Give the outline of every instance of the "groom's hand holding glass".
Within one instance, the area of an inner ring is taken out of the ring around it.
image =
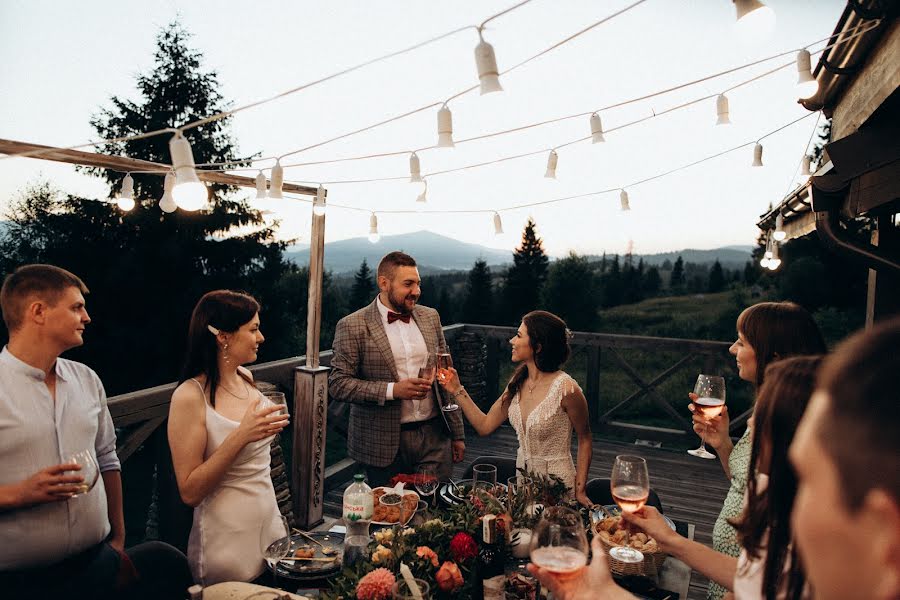
[[[393,395],[395,399],[406,400],[418,400],[426,398],[431,386],[431,382],[427,379],[415,377],[401,380],[394,383],[393,388]]]

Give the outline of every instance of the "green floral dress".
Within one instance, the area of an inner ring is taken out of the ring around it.
[[[738,557],[741,549],[737,541],[736,530],[728,523],[728,519],[732,519],[740,515],[744,506],[744,500],[747,484],[752,442],[749,426],[738,442],[733,448],[729,458],[729,468],[731,475],[731,485],[724,502],[723,507],[715,523],[713,530],[713,548],[718,552]],[[720,600],[728,590],[714,582],[710,581],[706,600]]]

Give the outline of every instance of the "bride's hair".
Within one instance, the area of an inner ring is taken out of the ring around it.
[[[522,321],[527,331],[530,345],[534,354],[534,362],[540,372],[556,372],[570,356],[569,333],[566,324],[561,318],[550,312],[537,310],[530,312],[523,317]],[[528,375],[527,367],[523,362],[515,370],[507,386],[504,400],[509,403],[515,395]]]

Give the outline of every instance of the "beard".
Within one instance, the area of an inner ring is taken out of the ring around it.
[[[391,309],[400,314],[410,314],[418,299],[418,296],[397,292],[392,286],[388,292],[388,298]],[[407,300],[413,302],[411,307],[407,306]]]

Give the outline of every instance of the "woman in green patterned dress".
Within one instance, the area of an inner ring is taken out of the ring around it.
[[[809,313],[799,305],[789,302],[764,302],[750,306],[741,313],[737,321],[737,339],[728,351],[735,356],[740,378],[751,383],[757,388],[762,384],[765,369],[770,363],[789,356],[823,354],[827,351],[820,331]],[[747,427],[737,443],[733,443],[729,434],[729,418],[727,406],[720,415],[707,423],[691,404],[690,409],[694,414],[694,430],[704,438],[706,444],[715,449],[731,485],[713,529],[713,548],[717,551],[737,557],[740,553],[736,530],[727,522],[741,515],[747,483],[750,458],[752,417],[748,421]],[[711,581],[706,600],[720,600],[728,590]]]

